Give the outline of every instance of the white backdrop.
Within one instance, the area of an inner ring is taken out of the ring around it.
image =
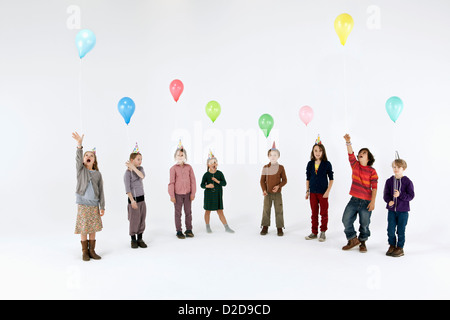
[[[447,198],[450,132],[447,121],[449,115],[450,33],[449,1],[316,1],[312,2],[255,0],[237,1],[176,0],[144,1],[17,1],[0,1],[0,105],[2,118],[1,223],[2,264],[8,272],[2,272],[1,298],[107,298],[196,299],[411,298],[448,298],[450,279],[446,271],[450,267]],[[218,218],[212,214],[213,235],[205,234],[203,218],[203,191],[199,188],[193,207],[195,238],[182,242],[174,237],[173,208],[167,193],[169,169],[173,164],[173,153],[181,137],[199,184],[203,175],[209,147],[213,149],[228,183],[224,190],[225,215],[236,234],[224,234]],[[73,234],[76,216],[75,195],[75,143],[70,132],[82,129],[85,134],[85,149],[96,147],[100,170],[103,175],[106,201],[103,231],[98,234],[98,251],[103,261],[82,263],[79,236]],[[380,178],[367,255],[340,251],[346,241],[340,217],[349,199],[351,176],[343,135],[350,132],[355,151],[368,146],[376,158],[374,166]],[[387,248],[385,204],[381,196],[385,180],[391,176],[395,149],[409,163],[405,173],[414,183],[416,192],[406,233],[405,257],[394,260],[383,255]],[[316,135],[320,134],[334,169],[335,181],[330,197],[328,242],[321,243],[302,240],[310,232],[309,203],[304,200],[306,166]],[[283,238],[276,237],[273,230],[265,239],[258,235],[263,201],[259,184],[261,169],[273,139],[281,152],[280,164],[284,164],[289,182],[283,190],[286,231]],[[123,181],[124,164],[137,141],[143,156],[148,214],[145,236],[149,249],[130,251],[125,197]],[[80,63],[74,40],[79,27],[94,30],[98,44]],[[343,12],[351,14],[356,24],[344,48],[339,42],[332,23]],[[394,95],[401,97],[405,107],[395,126],[385,111],[385,100]],[[127,129],[116,103],[126,95],[136,102],[136,110]],[[258,117],[265,112],[274,116],[275,125],[267,141],[258,126]],[[222,113],[213,125],[205,113],[205,104],[212,99],[221,103]],[[183,81],[185,88],[177,104],[169,93],[169,83],[176,78]],[[311,105],[316,115],[307,128],[297,116],[302,105]],[[83,117],[79,119],[80,75]]]

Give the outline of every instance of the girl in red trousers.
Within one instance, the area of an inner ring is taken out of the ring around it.
[[[325,233],[327,231],[328,215],[328,197],[334,180],[331,162],[328,161],[324,145],[320,142],[320,137],[318,137],[312,149],[310,159],[307,165],[306,172],[306,194],[305,199],[309,199],[312,213],[311,217],[312,229],[311,227],[312,233],[304,238],[308,240],[317,239],[318,235],[319,217],[319,213],[320,211],[321,221],[319,241],[323,242],[326,238]]]

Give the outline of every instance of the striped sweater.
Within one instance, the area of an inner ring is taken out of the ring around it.
[[[349,194],[357,198],[367,200],[372,200],[372,189],[377,189],[378,176],[376,171],[373,167],[369,166],[364,166],[360,164],[353,153],[349,155],[349,160],[352,170],[352,183],[351,188]]]

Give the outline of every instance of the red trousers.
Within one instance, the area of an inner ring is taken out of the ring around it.
[[[323,194],[317,193],[310,193],[310,204],[312,213],[311,217],[312,229],[312,234],[318,234],[319,219],[318,214],[319,216],[319,210],[320,208],[321,222],[320,231],[324,232],[327,230],[328,218],[328,198],[323,198]]]

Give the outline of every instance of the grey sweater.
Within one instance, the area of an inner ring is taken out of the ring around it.
[[[82,196],[84,195],[88,186],[90,180],[92,181],[92,185],[94,190],[95,198],[99,200],[99,206],[101,210],[105,210],[105,201],[103,189],[103,182],[101,173],[98,171],[90,171],[84,166],[83,161],[83,150],[77,147],[76,156],[76,160],[77,182],[76,193]]]

